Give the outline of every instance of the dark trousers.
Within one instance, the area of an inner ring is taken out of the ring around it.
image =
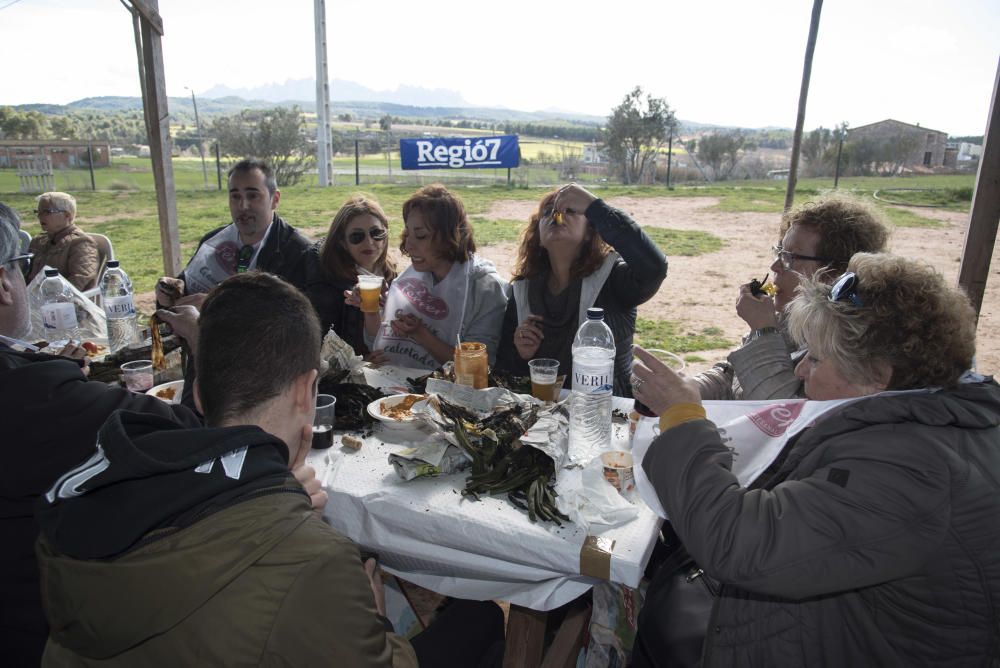
[[[456,667],[483,668],[499,667],[502,663],[505,637],[503,612],[493,601],[470,601],[454,599],[438,612],[430,625],[411,640],[421,668],[452,668]]]

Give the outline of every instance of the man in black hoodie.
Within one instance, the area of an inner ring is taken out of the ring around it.
[[[0,649],[0,663],[10,666],[37,666],[49,632],[41,605],[38,569],[33,547],[39,532],[32,506],[62,473],[92,454],[99,426],[117,409],[139,411],[192,427],[201,423],[194,411],[181,405],[171,406],[156,398],[87,380],[82,370],[83,361],[49,354],[14,351],[30,327],[24,270],[32,258],[20,251],[19,218],[13,210],[0,202],[0,408],[3,431],[3,464],[0,468]],[[197,313],[192,309],[180,315],[164,312],[159,314],[179,332],[192,332]]]
[[[283,665],[416,666],[418,656],[409,642],[391,632],[379,600],[380,584],[371,561],[363,567],[358,546],[322,522],[289,470],[310,450],[320,359],[320,330],[310,302],[295,288],[270,274],[252,272],[225,279],[205,300],[199,322],[196,395],[208,427],[188,428],[156,417],[119,410],[101,429],[92,458],[60,477],[38,506],[43,537],[38,542],[45,608],[53,628],[42,665]],[[465,636],[452,643],[470,651],[471,656],[451,652],[456,665],[477,665],[482,651],[502,635],[502,612],[492,603],[455,604],[467,624]]]

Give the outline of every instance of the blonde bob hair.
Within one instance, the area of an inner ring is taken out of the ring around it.
[[[36,201],[39,209],[46,208],[53,208],[70,214],[70,223],[75,220],[77,212],[77,204],[75,199],[72,195],[62,192],[47,192],[38,196]]]
[[[856,276],[856,293],[860,306],[848,300],[830,301],[832,285],[813,279],[802,279],[796,297],[789,306],[788,324],[791,335],[819,359],[829,359],[846,379],[857,384],[875,386],[884,381],[886,366],[891,373],[886,390],[898,390],[954,386],[963,373],[970,368],[975,351],[976,315],[966,295],[947,285],[941,274],[925,263],[888,254],[859,253],[853,256],[846,268]]]

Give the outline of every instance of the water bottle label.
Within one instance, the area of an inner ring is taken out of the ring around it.
[[[73,303],[62,303],[43,304],[41,310],[45,331],[64,330],[76,328],[78,324],[77,322],[76,311]]]
[[[574,369],[573,389],[576,391],[591,394],[598,394],[611,393],[613,389],[611,379],[613,374],[609,371],[597,373]]]
[[[115,297],[107,297],[103,299],[105,313],[107,318],[112,319],[116,319],[128,317],[135,315],[134,303],[131,295]]]

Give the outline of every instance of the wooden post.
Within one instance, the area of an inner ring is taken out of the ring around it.
[[[360,185],[359,153],[359,140],[355,138],[355,184],[356,186]]]
[[[807,42],[800,93],[797,119],[794,133],[792,153],[785,199],[784,210],[787,211],[792,207],[797,179],[797,173],[802,135],[812,63],[822,6],[822,0],[814,0],[809,34]]]
[[[971,207],[969,224],[959,272],[958,285],[966,292],[978,316],[981,309],[1000,217],[1000,107],[998,103],[998,91],[1000,87],[1000,60],[998,68],[985,131],[983,148],[977,173],[976,186]]]
[[[844,141],[845,130],[839,130],[838,135],[839,139],[836,160],[834,189],[838,188],[839,179],[840,173],[842,149]]]
[[[157,200],[164,271],[166,275],[176,276],[181,270],[175,191],[170,148],[169,121],[161,42],[163,31],[162,20],[158,13],[158,0],[126,0],[132,4],[133,19],[136,30],[137,50],[140,54],[139,67],[145,114]]]
[[[218,141],[215,144],[215,157],[216,161],[217,181],[217,189],[221,191],[222,189],[222,177],[221,162],[220,145]]]
[[[668,142],[668,156],[667,163],[666,180],[666,184],[668,191],[671,187],[671,177],[672,155],[673,129],[671,129]]]
[[[92,191],[96,191],[96,184],[93,161],[93,150],[92,143],[88,143],[88,162],[90,178],[91,179]]]

